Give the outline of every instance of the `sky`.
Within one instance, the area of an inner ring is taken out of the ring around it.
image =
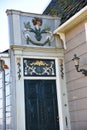
[[[8,18],[6,12],[7,9],[11,9],[18,10],[31,13],[41,14],[43,11],[47,6],[50,2],[52,0],[0,0],[0,52],[1,52],[9,48],[9,38],[8,23]]]

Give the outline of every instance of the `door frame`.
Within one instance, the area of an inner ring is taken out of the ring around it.
[[[54,77],[50,76],[52,77],[34,77],[33,75],[33,80],[35,79],[36,80],[40,79],[45,80],[43,79],[52,80],[50,79],[56,80],[56,83],[57,97],[58,110],[59,114],[58,112],[59,118],[59,122],[60,130],[70,130],[69,114],[68,105],[67,97],[66,86],[65,73],[64,75],[64,79],[61,78],[60,63],[59,63],[61,58],[62,58],[63,62],[64,61],[63,57],[49,57],[35,56],[25,56],[21,57],[22,76],[21,79],[22,80],[18,80],[17,78],[16,85],[16,105],[17,109],[16,107],[17,117],[17,130],[26,130],[25,127],[26,126],[25,121],[25,102],[24,87],[24,80],[27,79],[31,80],[32,78],[32,77],[24,77],[23,72],[23,58],[32,58],[36,59],[34,58],[39,59],[50,59],[55,60],[56,76]],[[19,121],[19,116],[18,116],[20,113],[21,111],[20,119]],[[64,106],[64,104],[67,104],[67,107]],[[22,102],[20,105],[20,100],[22,100]],[[69,122],[67,124],[69,125],[66,125],[66,122],[67,122]],[[66,117],[67,119],[67,121],[66,121]],[[21,90],[21,94],[20,92]],[[21,124],[23,125],[20,125]]]

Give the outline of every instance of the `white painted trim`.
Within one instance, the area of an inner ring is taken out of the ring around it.
[[[68,20],[60,26],[55,30],[54,30],[53,34],[56,34],[60,32],[61,33],[65,33],[66,32],[75,26],[79,24],[77,23],[80,23],[82,20],[87,19],[87,6],[86,6],[78,12]]]
[[[62,102],[61,93],[61,86],[62,88],[60,81],[60,75],[59,77],[60,73],[59,70],[60,72],[59,64],[58,66],[59,63],[57,58],[56,60],[56,68],[57,76],[56,74],[57,80],[56,79],[57,87],[57,98],[58,102],[59,116],[59,120],[60,126],[60,130],[64,130],[63,116]]]
[[[6,11],[7,15],[13,14],[18,15],[26,16],[31,17],[39,17],[49,19],[55,19],[53,20],[59,19],[60,21],[60,18],[56,16],[52,16],[40,14],[38,14],[26,12],[21,11],[17,10],[12,10],[14,9],[11,10],[7,9]]]
[[[35,80],[43,79],[44,80],[48,80],[46,79],[51,80],[56,80],[56,77],[29,77],[25,76],[24,79]]]
[[[53,54],[50,49],[45,49],[39,50],[39,54],[37,50],[37,49],[32,48],[33,51],[31,56],[31,51],[27,50],[27,52],[26,50],[27,55],[25,55],[24,50],[19,50],[19,52],[18,54],[18,50],[14,50],[15,58],[16,75],[16,102],[17,118],[17,130],[25,130],[26,125],[25,124],[25,106],[24,89],[24,80],[27,79],[34,79],[32,80],[37,79],[37,80],[39,79],[52,80],[52,79],[56,80],[57,90],[58,107],[59,111],[59,118],[60,130],[71,130],[67,128],[66,129],[65,123],[64,116],[65,118],[64,113],[65,115],[64,108],[62,93],[62,90],[64,86],[65,88],[65,84],[64,79],[62,82],[61,79],[60,72],[59,59],[62,59],[63,57],[63,52],[59,51],[55,49],[53,49]],[[54,77],[31,77],[33,76],[29,77],[24,77],[23,72],[23,58],[28,58],[45,59],[51,59],[55,60],[56,74],[56,76]],[[17,67],[16,58],[21,58],[21,78],[22,79],[18,80],[17,73]],[[66,113],[68,110],[69,109],[66,109]],[[21,100],[22,102],[19,101]],[[31,50],[31,48],[29,49]],[[49,50],[49,54],[48,52]],[[40,54],[41,52],[41,56]]]
[[[65,33],[62,33],[58,32],[57,35],[59,35],[61,40],[63,41],[63,44],[65,50],[66,48],[66,44]]]
[[[13,14],[15,15],[12,16],[13,20],[13,35],[14,41],[13,39],[14,43],[14,44],[19,45],[20,45],[21,41],[21,35],[20,22],[20,16],[18,15]],[[16,25],[15,27],[15,23],[17,23]],[[12,35],[12,34],[11,33],[11,35]]]
[[[56,59],[56,63],[57,77],[57,90],[58,96],[57,94],[58,98],[58,102],[59,114],[60,126],[60,130],[71,130],[70,122],[69,113],[68,103],[67,94],[66,88],[66,84],[65,80],[66,82],[65,73],[64,61],[63,57],[58,58]],[[59,60],[62,59],[63,61],[63,67],[64,69],[63,70],[64,76],[63,80],[61,77],[60,66]],[[65,118],[67,118],[67,121],[68,123],[66,127],[66,122]],[[67,106],[65,106],[66,103]]]

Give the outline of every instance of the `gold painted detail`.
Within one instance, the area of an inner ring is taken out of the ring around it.
[[[42,66],[48,66],[48,64],[47,64],[42,61],[37,61],[32,63],[29,65],[33,65]]]
[[[41,59],[43,60],[39,59],[29,59],[27,58],[23,60],[24,65],[23,63],[24,67],[24,76],[55,76],[56,75],[55,70],[55,60],[51,60]]]
[[[18,80],[20,80],[21,76],[21,65],[20,61],[21,63],[21,58],[19,57],[16,58],[17,66],[17,70]]]

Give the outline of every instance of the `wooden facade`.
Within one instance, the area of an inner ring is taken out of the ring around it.
[[[87,36],[86,32],[87,28],[86,23],[87,25],[87,20],[85,20],[81,22],[72,29],[66,33],[66,43],[67,49],[65,55],[65,65],[66,69],[67,89],[68,93],[69,109],[70,113],[71,121],[72,130],[82,130],[82,129],[86,130],[87,128],[87,77],[86,77],[80,73],[76,72],[72,59],[73,55],[76,54],[80,57],[80,68],[87,68]]]
[[[87,33],[87,6],[86,6],[63,24],[56,30],[53,32],[60,36],[63,40],[65,40],[66,45],[65,56],[64,55],[65,62],[66,80],[67,89],[68,97],[69,108],[70,118],[71,126],[71,130],[86,130],[87,128],[87,102],[86,104],[87,96],[87,76],[84,76],[81,72],[77,72],[76,70],[73,62],[72,59],[75,53],[76,54],[80,57],[80,60],[79,65],[80,69],[82,68],[87,69]],[[64,34],[65,38],[64,38],[62,34],[61,36],[62,32]]]

